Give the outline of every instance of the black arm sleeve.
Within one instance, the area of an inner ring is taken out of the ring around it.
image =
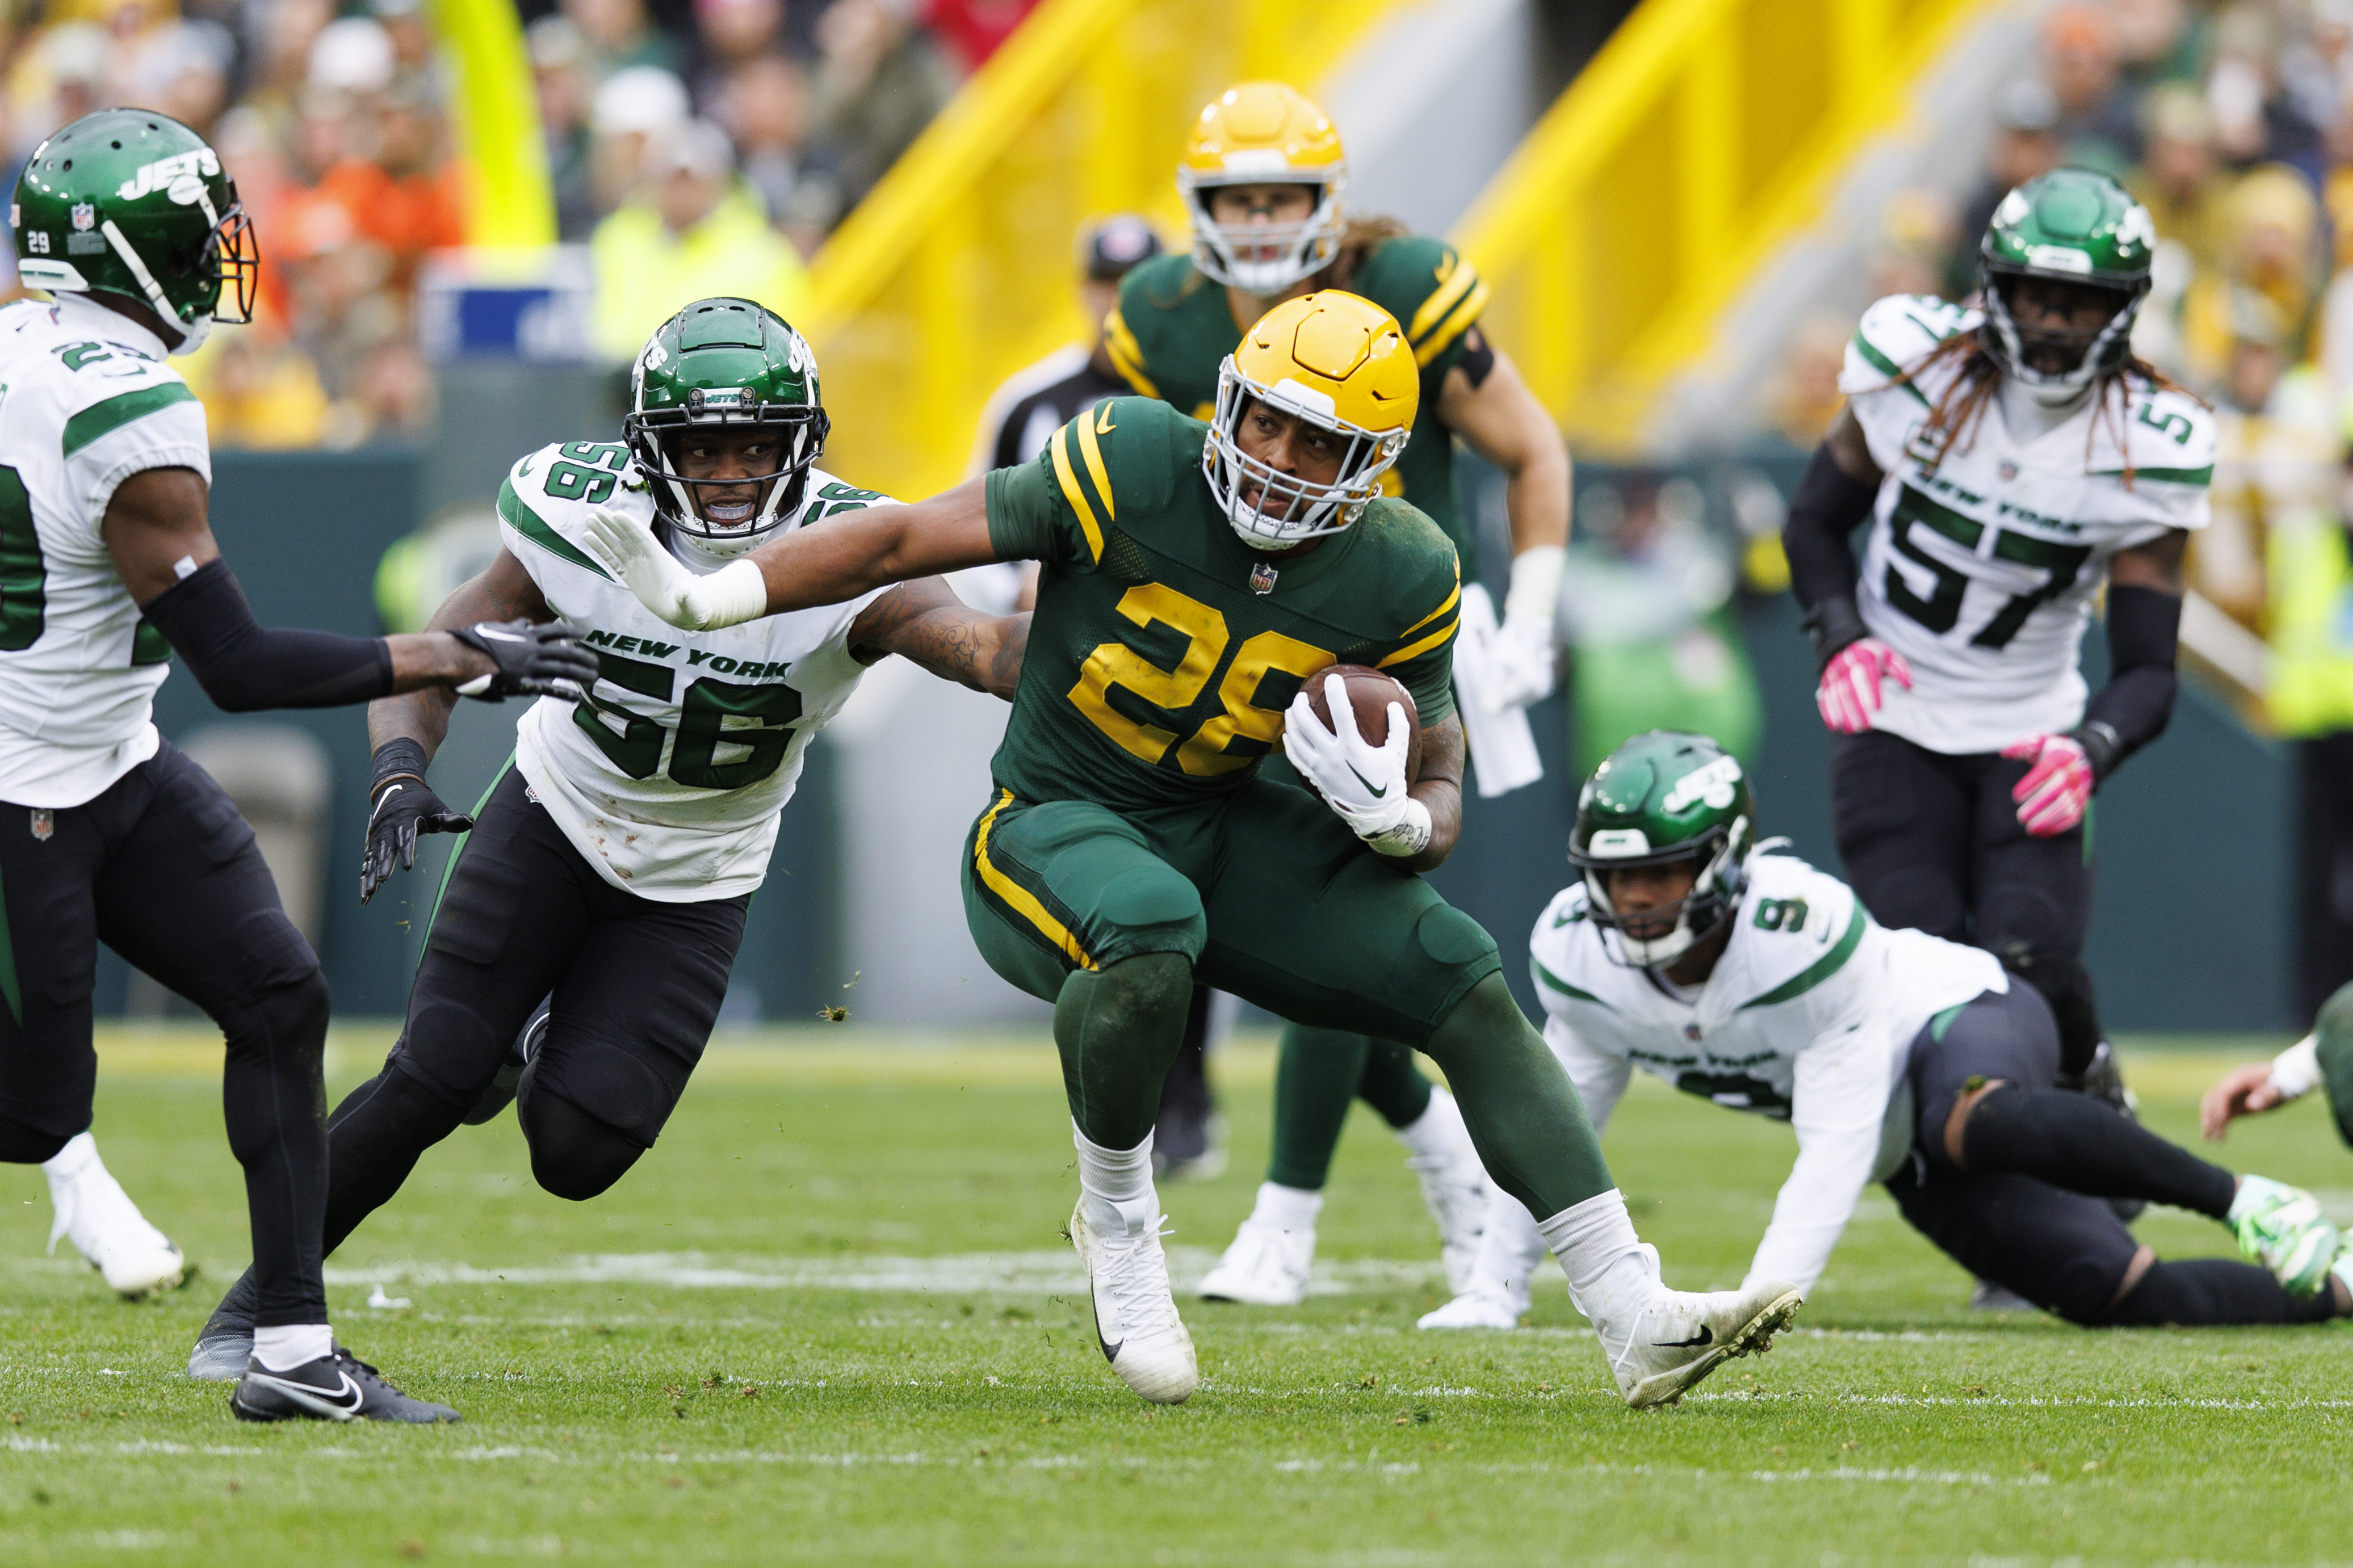
[[[238,712],[277,708],[330,707],[362,702],[391,693],[393,673],[390,648],[385,638],[355,638],[320,631],[263,627],[256,622],[237,580],[224,561],[216,558],[148,603],[142,616],[165,636],[211,700],[225,711]]]
[[[1802,608],[1820,663],[1868,633],[1853,603],[1859,571],[1851,542],[1852,531],[1871,515],[1879,487],[1852,479],[1838,465],[1826,442],[1817,448],[1789,501],[1782,538],[1791,574],[1792,589]]]
[[[2168,723],[2178,688],[2176,662],[2182,597],[2143,586],[2110,586],[2106,624],[2112,663],[2111,679],[2088,702],[2084,723],[2073,733],[2084,749],[2096,780],[2105,780],[2124,759],[2161,734]]]

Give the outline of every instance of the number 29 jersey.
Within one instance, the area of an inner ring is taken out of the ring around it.
[[[681,631],[654,616],[586,550],[587,510],[598,505],[652,522],[651,494],[619,444],[574,442],[543,447],[513,466],[498,499],[502,541],[558,616],[580,627],[599,662],[599,679],[585,700],[541,698],[518,725],[516,763],[543,808],[607,883],[653,901],[689,902],[733,897],[759,888],[811,736],[843,706],[864,670],[848,647],[852,625],[883,588],[846,602],[702,632]],[[811,471],[803,505],[786,531],[889,500]]]
[[[1922,437],[1932,409],[1955,382],[1958,363],[1939,363],[1909,380],[1905,374],[1948,338],[1979,325],[1980,313],[1925,297],[1892,296],[1871,306],[1848,350],[1840,383],[1883,476],[1859,584],[1858,605],[1870,632],[1905,656],[1914,677],[1910,690],[1887,681],[1873,725],[1943,754],[1987,753],[2032,733],[2065,731],[2081,722],[2087,693],[2077,662],[2082,637],[2114,553],[2154,541],[2167,530],[2205,527],[2215,447],[2215,422],[2197,400],[2132,379],[2042,432],[2012,430],[1998,395],[1939,461]]]

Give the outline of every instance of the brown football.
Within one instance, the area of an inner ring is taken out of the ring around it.
[[[1388,708],[1393,701],[1402,709],[1409,730],[1407,773],[1409,782],[1418,780],[1421,763],[1421,728],[1414,698],[1400,682],[1380,670],[1359,665],[1335,664],[1309,677],[1304,683],[1311,709],[1328,727],[1333,721],[1326,702],[1325,681],[1335,675],[1345,681],[1359,734],[1367,743],[1378,745],[1386,742],[1388,729]]]

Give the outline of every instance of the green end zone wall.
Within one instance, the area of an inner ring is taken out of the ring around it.
[[[2294,770],[2288,749],[2253,737],[2198,689],[2187,686],[2168,732],[2103,788],[2095,808],[2100,883],[2089,957],[2110,1026],[2126,1031],[2260,1031],[2292,1027]],[[412,452],[365,451],[347,454],[218,454],[212,521],[224,550],[263,622],[374,635],[373,577],[384,548],[417,525],[442,485]],[[325,745],[335,778],[321,953],[340,1014],[397,1016],[446,847],[428,837],[417,864],[362,909],[355,897],[369,765],[363,709],[250,716],[301,726]],[[838,981],[840,893],[828,747],[812,747],[799,797],[786,816],[770,882],[755,900],[732,1007],[775,1019],[809,1018]],[[1545,782],[1496,801],[1468,800],[1462,847],[1432,881],[1496,934],[1515,994],[1533,1013],[1524,942],[1540,910],[1570,875],[1563,855],[1577,780],[1567,776],[1567,703],[1575,700],[1571,687],[1532,716],[1549,772]],[[1830,742],[1812,709],[1813,661],[1792,604],[1784,596],[1744,605],[1742,618],[1767,712],[1757,787],[1764,834],[1787,834],[1809,859],[1835,869],[1826,785]],[[176,668],[157,699],[157,721],[168,737],[229,721]],[[128,972],[119,960],[101,955],[99,1011],[121,1011]],[[1494,476],[1472,461],[1467,483],[1495,530]],[[2096,628],[2086,643],[2086,678],[2105,679],[2105,637]],[[1787,491],[1802,460],[1755,464]],[[1487,554],[1500,603],[1507,553],[1499,537]],[[1579,489],[1608,481],[1606,467],[1580,465]],[[1696,468],[1715,502],[1725,470]],[[480,785],[444,795],[462,809]]]

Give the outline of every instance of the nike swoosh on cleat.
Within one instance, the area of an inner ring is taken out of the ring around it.
[[[1703,1324],[1695,1337],[1677,1342],[1652,1342],[1658,1348],[1693,1348],[1707,1346],[1714,1342],[1712,1330]]]
[[[334,1419],[349,1419],[357,1415],[364,1400],[364,1392],[347,1373],[339,1370],[340,1389],[336,1393],[349,1394],[348,1402],[310,1385],[262,1373],[251,1373],[248,1374],[306,1408]]]
[[[1124,1340],[1116,1343],[1105,1342],[1098,1333],[1098,1343],[1108,1363],[1115,1363],[1117,1355],[1124,1347]]]

